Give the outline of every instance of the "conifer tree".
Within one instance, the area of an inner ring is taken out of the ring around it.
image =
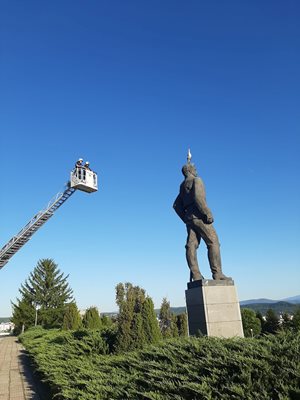
[[[125,351],[140,347],[143,345],[139,341],[141,340],[140,327],[140,321],[136,321],[137,315],[141,310],[141,304],[145,297],[145,291],[137,286],[133,286],[130,282],[125,284],[119,283],[116,288],[116,302],[119,307],[117,341],[117,351]]]
[[[143,326],[145,338],[145,342],[148,343],[157,343],[161,338],[161,334],[156,316],[152,299],[150,297],[146,297],[146,298],[143,304],[142,315],[143,322]]]
[[[292,328],[295,332],[300,332],[300,308],[297,308],[295,312],[294,313],[293,318],[291,322]]]
[[[171,316],[172,316],[171,323],[171,337],[173,337],[177,338],[179,335],[177,323],[177,317],[176,315],[172,313]]]
[[[131,338],[131,349],[137,348],[141,348],[145,345],[146,341],[145,333],[144,330],[142,314],[142,310],[138,310],[140,311],[134,313],[131,325],[131,330],[130,334]]]
[[[159,315],[160,327],[162,334],[162,335],[164,338],[172,336],[170,334],[171,319],[170,304],[167,300],[166,298],[163,298],[161,306]]]
[[[88,329],[100,329],[102,325],[100,316],[97,308],[95,307],[91,307],[87,309],[84,315],[83,320],[82,322],[84,327]]]
[[[282,316],[282,323],[281,328],[285,331],[289,331],[291,330],[293,325],[292,322],[291,316],[287,313],[285,311]]]
[[[142,348],[145,343],[156,343],[159,337],[158,326],[155,317],[154,308],[152,300],[145,294],[145,290],[137,286],[134,286],[130,283],[119,283],[116,288],[116,302],[119,307],[118,326],[116,344],[116,350],[119,352],[126,351],[138,348]]]
[[[279,328],[279,319],[275,313],[272,309],[268,309],[266,313],[266,318],[264,326],[264,332],[267,333],[271,333],[273,334],[277,332]]]
[[[101,325],[106,328],[111,327],[114,323],[114,322],[110,316],[106,315],[102,315],[101,320]]]
[[[160,327],[163,338],[179,337],[178,336],[178,331],[176,319],[176,316],[172,314],[170,307],[170,302],[165,298],[164,297],[161,305],[159,317],[160,323]]]
[[[187,318],[187,314],[185,313],[183,313],[176,316],[176,323],[178,331],[178,335],[181,337],[187,337],[188,335],[188,327],[187,322],[188,324]]]
[[[20,300],[19,299],[17,304],[12,303],[13,313],[13,315],[11,320],[15,325],[14,332],[17,336],[18,335],[22,332],[23,326],[25,330],[26,329],[32,326],[34,326],[35,322],[35,315],[36,311],[33,305],[28,301],[24,299]]]
[[[17,304],[12,303],[13,309],[13,315],[12,319],[18,328],[23,322],[27,328],[33,325],[32,316],[29,318],[26,316],[29,309],[34,310],[35,316],[35,309],[39,306],[38,315],[38,324],[46,328],[62,327],[62,323],[66,304],[73,300],[72,291],[69,287],[67,280],[68,276],[64,277],[64,274],[60,272],[56,263],[50,259],[40,259],[32,273],[30,273],[29,277],[21,287],[19,291],[21,295],[21,299],[17,299]],[[26,304],[26,310],[23,308]]]
[[[261,331],[264,332],[265,319],[264,318],[262,314],[260,313],[262,312],[257,311],[256,313],[256,317],[260,320],[261,324]]]
[[[63,329],[68,330],[75,330],[79,329],[82,323],[78,309],[76,303],[72,302],[67,305],[65,311],[63,322]]]

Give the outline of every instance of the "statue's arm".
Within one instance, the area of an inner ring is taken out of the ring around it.
[[[213,223],[213,216],[211,211],[207,205],[206,202],[205,188],[203,183],[201,179],[197,177],[194,181],[193,190],[194,188],[194,198],[196,206],[200,212],[205,218],[205,222],[209,224]]]
[[[183,222],[185,222],[185,213],[182,201],[180,194],[179,194],[175,200],[173,207],[178,216],[180,217]]]

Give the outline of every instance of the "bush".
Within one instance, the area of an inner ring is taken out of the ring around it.
[[[32,357],[37,367],[51,387],[55,396],[62,400],[67,399],[97,400],[108,399],[223,399],[243,399],[278,400],[299,398],[300,372],[300,335],[285,334],[271,335],[257,339],[243,339],[191,338],[170,339],[157,345],[152,345],[142,350],[130,352],[122,355],[105,355],[108,348],[103,344],[106,340],[102,331],[97,333],[84,330],[73,332],[49,331],[37,330],[24,333],[21,340]]]

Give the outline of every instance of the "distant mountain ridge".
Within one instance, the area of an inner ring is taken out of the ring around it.
[[[252,304],[274,304],[280,302],[284,302],[294,304],[300,304],[300,295],[298,295],[296,296],[290,297],[278,300],[267,299],[265,298],[256,299],[252,299],[240,301],[240,305],[242,306]]]
[[[266,315],[267,311],[270,309],[274,311],[278,316],[283,314],[286,313],[290,315],[292,315],[300,308],[300,304],[295,304],[287,302],[281,301],[277,301],[279,302],[271,303],[250,303],[242,305],[241,304],[241,309],[246,308],[251,309],[256,312],[260,312],[262,315]]]
[[[274,300],[263,298],[259,298],[261,299],[252,299],[240,301],[240,304],[241,306],[253,304],[273,304],[278,302],[278,300]]]
[[[284,301],[294,304],[300,304],[300,295],[291,297],[287,298],[281,300]]]

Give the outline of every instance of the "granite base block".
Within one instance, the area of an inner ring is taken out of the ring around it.
[[[240,308],[236,289],[233,280],[220,281],[214,280],[201,280],[188,283],[188,288],[186,291],[186,301],[188,317],[189,335],[196,335],[200,333],[207,336],[226,337],[244,337],[241,318]]]

